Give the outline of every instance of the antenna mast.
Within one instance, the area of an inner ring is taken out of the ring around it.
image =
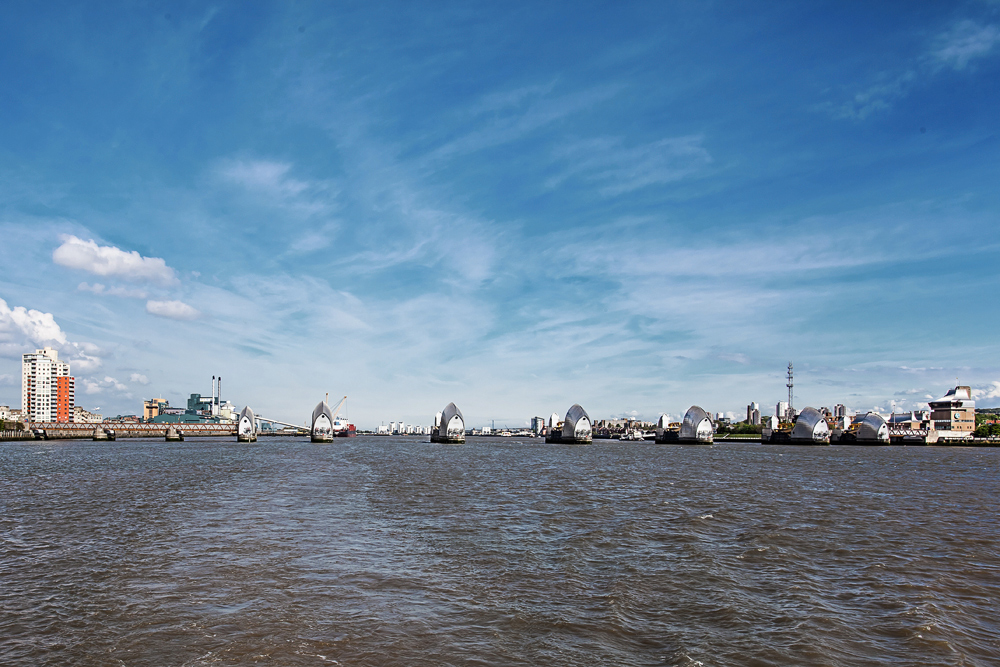
[[[793,365],[790,361],[788,365],[787,375],[788,401],[788,409],[790,414],[794,413],[793,402]]]

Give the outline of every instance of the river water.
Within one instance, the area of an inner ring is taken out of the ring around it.
[[[361,437],[325,445],[273,437],[248,446],[218,438],[160,441],[0,443],[0,665],[852,665],[1000,665],[999,449],[891,447],[806,447],[729,444],[701,447],[606,442],[580,447],[545,445],[537,440],[473,438],[464,446],[433,445],[412,439]]]

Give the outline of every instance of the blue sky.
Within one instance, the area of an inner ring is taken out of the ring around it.
[[[209,393],[212,375],[222,375],[224,396],[268,416],[302,423],[322,394],[349,395],[348,415],[363,428],[392,419],[426,424],[448,401],[456,401],[470,424],[519,423],[581,403],[593,417],[678,415],[691,404],[741,414],[751,399],[769,407],[785,395],[784,366],[796,363],[796,406],[845,404],[855,409],[915,408],[960,381],[975,387],[980,405],[1000,405],[998,325],[1000,166],[1000,3],[494,3],[231,3],[5,3],[0,9],[0,239],[0,403],[20,403],[20,353],[44,344],[59,346],[78,379],[78,404],[107,414],[136,413],[142,399],[160,395],[179,405],[189,392]]]

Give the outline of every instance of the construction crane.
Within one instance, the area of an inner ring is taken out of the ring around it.
[[[338,415],[340,410],[346,401],[348,396],[344,396],[343,398],[337,406],[332,412],[333,418],[336,419]]]

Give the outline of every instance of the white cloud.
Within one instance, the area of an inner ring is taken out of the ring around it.
[[[98,246],[94,240],[85,241],[73,235],[64,235],[60,238],[63,242],[53,253],[53,261],[59,265],[103,276],[114,276],[129,280],[150,282],[162,285],[171,285],[177,282],[175,271],[167,266],[163,258],[144,257],[135,251],[128,252],[113,246]]]
[[[106,375],[102,380],[83,379],[84,391],[88,395],[105,393],[109,389],[131,398],[128,387],[114,378]]]
[[[171,300],[167,301],[149,300],[146,305],[147,312],[154,315],[167,318],[179,320],[193,320],[200,316],[200,312],[191,306],[181,301]]]
[[[103,362],[100,348],[91,343],[69,341],[55,320],[52,314],[22,307],[10,308],[4,300],[0,298],[0,356],[17,358],[23,353],[45,346],[53,347],[59,351],[62,359],[70,363],[72,372],[91,372],[99,368]]]
[[[132,373],[130,377],[130,382],[139,384],[144,385],[148,385],[150,382],[146,376],[142,374],[136,373]]]
[[[0,385],[5,386],[14,386],[14,376],[7,374],[2,374],[0,377]]]
[[[962,71],[973,59],[988,56],[1000,41],[1000,28],[994,25],[984,25],[966,19],[938,36],[929,52],[922,57],[913,59],[905,70],[885,71],[878,73],[876,80],[845,103],[837,104],[828,102],[815,107],[831,113],[835,118],[862,120],[875,113],[888,111],[896,101],[908,95],[921,81],[930,79],[947,67]]]
[[[492,113],[490,122],[438,148],[432,155],[436,158],[445,158],[474,152],[518,140],[567,116],[587,110],[602,102],[612,98],[622,90],[621,85],[604,86],[560,96],[548,96],[551,87],[516,90],[508,100],[494,96],[473,108],[474,113],[491,111],[498,112],[506,107],[512,110],[508,113]],[[529,104],[524,104],[526,99],[535,100]]]
[[[829,104],[822,106],[832,112],[833,116],[837,118],[862,120],[874,113],[888,110],[896,100],[907,95],[916,78],[915,72],[907,71],[891,79],[875,83],[864,90],[855,94],[851,100],[835,108]]]
[[[934,52],[934,56],[942,63],[958,70],[966,67],[970,60],[985,56],[991,52],[996,44],[1000,42],[1000,28],[994,25],[982,25],[970,20],[964,20],[939,38],[939,46]]]
[[[56,322],[52,314],[19,306],[10,308],[4,299],[0,299],[0,352],[21,354],[26,346],[32,345],[40,347],[47,345],[54,347],[61,347],[67,343],[67,337]]]
[[[219,175],[231,182],[252,190],[263,190],[271,193],[286,196],[295,196],[308,189],[309,184],[303,181],[286,177],[292,164],[263,160],[230,160],[221,164],[218,170]]]
[[[552,188],[571,176],[579,175],[602,184],[601,193],[607,196],[617,196],[649,185],[669,183],[686,177],[708,166],[712,161],[711,155],[702,145],[702,136],[685,136],[665,139],[633,147],[623,146],[620,139],[610,138],[599,138],[576,143],[562,148],[555,153],[557,158],[570,164],[562,174],[548,181],[547,185]]]
[[[102,365],[103,361],[101,357],[102,352],[97,346],[91,343],[82,343],[70,342],[62,348],[61,352],[67,355],[66,359],[71,365],[71,370],[75,373],[87,373],[95,371]]]
[[[973,388],[972,391],[973,398],[976,400],[995,399],[1000,398],[1000,381],[995,381],[987,385],[983,385],[977,388]]]
[[[20,307],[10,308],[4,300],[0,298],[0,356],[18,358],[24,353],[45,346],[52,347],[60,352],[60,359],[69,362],[73,375],[96,371],[103,363],[101,348],[91,343],[70,341],[56,322],[52,314]]]
[[[261,206],[279,208],[285,215],[290,215],[302,221],[326,218],[336,207],[337,191],[328,180],[304,180],[289,176],[293,166],[289,163],[267,160],[228,159],[219,162],[214,169],[214,176],[223,182],[240,187],[246,193],[241,193],[240,200],[252,200],[250,204],[256,208]],[[326,229],[336,228],[336,222],[327,220]]]
[[[100,283],[90,285],[86,282],[81,282],[78,286],[78,291],[87,291],[101,295],[105,294],[115,296],[130,298],[146,299],[148,295],[146,291],[139,289],[131,289],[118,286],[108,287]]]

